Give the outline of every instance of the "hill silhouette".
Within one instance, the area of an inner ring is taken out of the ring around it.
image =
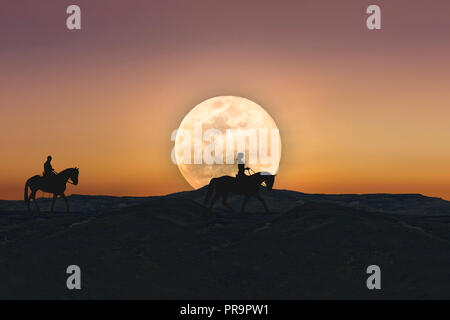
[[[285,190],[275,190],[263,194],[273,214],[266,214],[260,202],[251,200],[245,214],[234,213],[218,205],[215,215],[211,215],[202,203],[206,191],[202,189],[157,197],[116,197],[71,195],[70,200],[73,213],[60,212],[35,214],[26,212],[22,201],[0,201],[0,298],[61,298],[232,299],[274,299],[349,298],[360,299],[383,298],[450,298],[450,201],[414,194],[401,195],[379,194],[357,195],[333,195],[307,194]],[[66,267],[72,264],[80,265],[82,272],[82,291],[70,291],[66,289]],[[366,267],[372,264],[380,265],[382,273],[382,291],[369,291],[366,287]],[[242,197],[230,197],[230,205],[238,210]],[[50,199],[40,199],[42,210],[50,207]],[[64,204],[60,204],[57,210],[64,211]]]

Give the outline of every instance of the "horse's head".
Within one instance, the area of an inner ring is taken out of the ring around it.
[[[258,173],[262,180],[262,182],[265,182],[267,190],[271,191],[273,187],[274,183],[275,175],[273,175],[269,172],[263,171]]]
[[[274,183],[275,176],[273,175],[267,175],[265,181],[267,189],[270,191],[272,190]]]
[[[70,174],[70,178],[75,186],[76,185],[78,184],[79,169],[76,166],[75,168],[72,168]]]

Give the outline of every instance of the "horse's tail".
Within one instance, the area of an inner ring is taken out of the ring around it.
[[[210,199],[214,190],[215,183],[216,179],[214,178],[213,177],[210,181],[209,185],[208,186],[208,190],[204,201],[205,205]]]

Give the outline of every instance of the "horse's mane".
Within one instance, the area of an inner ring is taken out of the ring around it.
[[[265,171],[261,171],[263,172],[258,172],[251,176],[259,177],[258,178],[263,180],[266,184],[268,190],[272,190],[274,182],[275,175],[271,174],[272,173]]]
[[[72,168],[67,168],[58,173],[59,174],[65,173],[71,171],[73,171],[77,168],[74,167]]]
[[[77,167],[72,167],[74,168],[67,168],[58,173],[57,176],[63,175],[70,174],[75,171],[79,170],[78,169]]]

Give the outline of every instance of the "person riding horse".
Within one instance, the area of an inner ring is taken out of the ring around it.
[[[251,169],[245,166],[244,157],[244,153],[238,153],[237,157],[238,167],[238,172],[235,177],[229,176],[225,176],[214,178],[210,180],[204,202],[209,205],[209,209],[211,212],[215,202],[221,197],[224,205],[231,210],[233,210],[233,208],[227,204],[227,197],[229,193],[244,195],[245,197],[242,203],[241,212],[244,211],[246,204],[250,197],[253,197],[261,201],[267,213],[270,212],[265,201],[259,194],[260,186],[264,183],[267,190],[272,190],[274,183],[275,175],[271,174],[268,172],[256,172],[250,175],[248,175],[244,172]]]
[[[67,212],[69,212],[69,203],[67,198],[64,193],[66,189],[66,184],[70,183],[74,185],[78,185],[78,181],[79,171],[78,167],[68,168],[59,173],[55,172],[51,164],[52,157],[48,155],[47,160],[44,164],[44,171],[42,176],[38,175],[32,176],[26,181],[24,191],[24,201],[29,211],[31,211],[30,203],[33,200],[39,213],[40,210],[36,198],[36,192],[40,190],[44,192],[53,194],[53,199],[51,207],[51,211],[53,212],[55,202],[58,196],[63,198],[65,200]],[[32,191],[30,195],[28,195],[28,190]]]
[[[51,164],[52,157],[48,155],[47,160],[44,164],[44,170],[43,174],[44,178],[49,179],[50,179],[55,176],[56,176],[56,173]]]
[[[251,169],[249,167],[245,167],[245,163],[243,159],[244,155],[244,153],[238,153],[237,158],[238,168],[238,172],[236,176],[236,179],[238,183],[246,181],[244,179],[248,177],[244,172]]]

